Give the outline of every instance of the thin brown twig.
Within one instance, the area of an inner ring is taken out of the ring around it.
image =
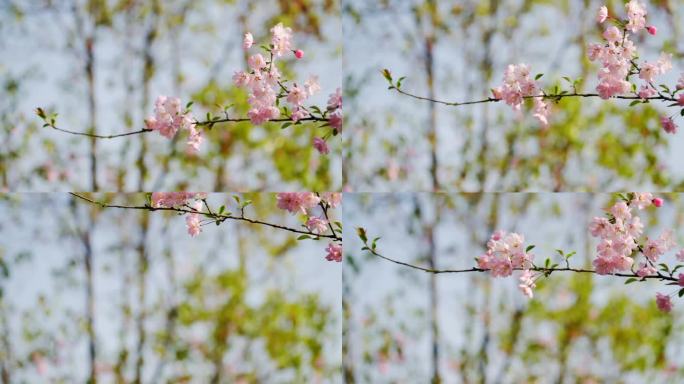
[[[146,128],[135,131],[117,134],[107,135],[101,135],[75,131],[60,128],[55,125],[48,125],[49,127],[58,131],[73,135],[82,136],[99,139],[110,139],[152,132],[152,129]],[[251,120],[248,118],[221,118],[221,119],[202,121],[196,121],[195,124],[199,126],[212,126],[219,123],[232,123],[247,122]],[[329,118],[323,117],[308,117],[297,120],[300,122],[329,122]],[[273,119],[266,122],[268,123],[278,123],[293,122],[292,118],[280,118],[278,119]]]
[[[391,86],[390,89],[409,97],[416,99],[440,104],[448,106],[458,106],[478,104],[501,101],[500,99],[496,99],[491,97],[484,99],[461,102],[446,101],[434,98],[425,97],[408,92],[395,86]],[[524,99],[529,99],[538,98],[556,100],[558,101],[564,98],[573,97],[582,97],[587,98],[600,97],[600,95],[596,93],[576,93],[546,94],[523,96]],[[613,99],[634,100],[661,100],[665,101],[676,102],[676,99],[659,94],[658,96],[655,96],[643,98],[636,95],[632,96],[619,95],[610,97]]]

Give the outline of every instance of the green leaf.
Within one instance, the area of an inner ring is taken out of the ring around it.
[[[534,79],[536,80],[540,79],[543,75],[543,73],[538,73],[535,77]]]
[[[358,237],[365,243],[367,243],[367,237],[365,229],[361,227],[357,227],[356,229]]]
[[[387,69],[383,69],[382,72],[384,78],[391,84],[392,84],[392,79],[391,72]]]
[[[631,277],[633,278],[629,278],[625,281],[625,285],[630,284],[638,280],[637,278]]]
[[[530,251],[535,248],[535,245],[529,245],[526,249],[525,251],[526,253]]]

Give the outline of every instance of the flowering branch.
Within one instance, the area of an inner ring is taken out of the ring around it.
[[[316,233],[307,229],[300,229],[263,221],[245,216],[244,208],[247,206],[240,206],[240,212],[238,216],[220,209],[218,212],[213,212],[207,204],[206,197],[199,199],[201,203],[201,207],[187,203],[177,206],[156,206],[148,205],[138,206],[116,205],[94,200],[80,194],[70,192],[71,195],[92,204],[98,205],[103,208],[110,208],[144,210],[152,212],[157,211],[166,211],[175,212],[183,214],[197,214],[209,220],[201,224],[204,225],[212,223],[219,225],[228,220],[242,221],[257,225],[261,225],[303,235],[311,236],[317,239],[329,239],[340,242],[342,241],[342,237],[333,231],[331,234],[322,234]]]
[[[593,262],[594,269],[572,268],[569,260],[576,252],[565,253],[562,249],[555,250],[563,260],[564,266],[553,262],[550,257],[545,259],[543,266],[535,265],[532,252],[534,245],[524,246],[524,236],[517,233],[509,233],[500,230],[493,233],[488,242],[486,252],[477,258],[477,267],[462,269],[434,269],[408,263],[381,254],[377,249],[378,238],[369,241],[364,228],[357,228],[357,234],[364,245],[362,249],[375,256],[398,265],[433,274],[483,272],[488,272],[494,277],[509,277],[515,271],[521,271],[519,288],[527,296],[532,298],[537,279],[550,276],[554,272],[569,272],[616,276],[626,278],[625,284],[652,279],[664,282],[669,286],[676,286],[677,290],[667,295],[658,293],[655,301],[662,311],[669,312],[672,307],[671,296],[676,294],[680,297],[684,296],[684,273],[675,274],[684,264],[677,265],[672,268],[664,263],[657,264],[661,256],[676,247],[671,230],[666,231],[656,238],[649,238],[643,235],[644,226],[632,208],[644,209],[651,206],[660,207],[664,204],[662,199],[653,197],[651,193],[631,193],[618,195],[619,199],[607,212],[605,217],[595,217],[588,226],[592,235],[602,239],[596,248],[597,254]],[[684,249],[676,253],[677,261],[684,262]],[[644,260],[636,267],[638,259]]]
[[[198,236],[203,226],[210,224],[219,225],[226,221],[231,220],[269,227],[300,235],[297,240],[330,240],[326,250],[326,260],[331,261],[342,262],[342,224],[336,221],[333,225],[329,218],[328,210],[335,208],[341,204],[341,193],[327,193],[320,194],[308,192],[296,193],[277,193],[277,204],[279,208],[292,213],[305,215],[305,223],[301,229],[273,223],[247,217],[244,209],[251,204],[250,200],[241,200],[239,196],[232,196],[237,204],[238,214],[225,211],[227,206],[223,205],[214,211],[208,203],[206,193],[181,192],[155,192],[150,195],[147,204],[140,206],[118,205],[97,201],[77,193],[69,193],[74,197],[92,204],[105,208],[129,209],[151,211],[167,211],[185,215],[187,230],[191,237]],[[323,217],[315,216],[313,212],[315,207],[320,207],[323,213]]]
[[[545,91],[537,82],[544,74],[537,74],[533,79],[530,75],[530,69],[526,64],[508,65],[504,73],[503,84],[491,90],[492,96],[484,99],[460,102],[448,101],[422,96],[404,90],[400,87],[405,76],[394,81],[389,70],[385,69],[381,72],[389,84],[389,89],[412,98],[453,107],[503,101],[518,112],[526,100],[533,100],[534,116],[544,128],[549,125],[550,107],[544,100],[548,100],[557,103],[564,98],[573,97],[632,100],[630,107],[637,104],[658,101],[670,103],[667,107],[684,107],[684,93],[679,93],[684,87],[684,72],[673,89],[665,84],[654,85],[655,78],[666,73],[672,69],[671,54],[662,53],[659,59],[654,62],[645,61],[641,64],[637,62],[638,56],[635,45],[629,38],[629,32],[634,33],[644,30],[654,36],[657,32],[656,26],[646,26],[646,8],[637,0],[631,0],[626,4],[627,20],[609,16],[607,7],[600,8],[596,21],[601,24],[607,21],[615,25],[606,28],[602,36],[605,41],[599,44],[595,43],[589,45],[587,55],[591,61],[599,61],[602,67],[598,74],[599,82],[596,88],[597,93],[580,93],[577,89],[582,79],[571,80],[568,76],[562,78],[572,86],[567,90],[562,90],[556,85],[553,90]],[[678,129],[671,115],[660,117],[661,127],[668,133],[675,134]],[[643,82],[637,90],[637,85],[631,78],[638,75]],[[684,117],[684,108],[678,112]]]
[[[461,269],[433,269],[401,261],[384,255],[379,252],[376,246],[365,241],[362,249],[375,256],[395,264],[433,274],[451,274],[460,273],[483,272],[489,272],[490,270],[476,267]],[[549,276],[554,272],[567,272],[584,273],[601,274],[595,270],[567,267],[552,266],[550,267],[543,267],[532,265],[529,270],[543,273],[545,276]],[[667,275],[658,272],[654,275],[640,276],[636,273],[614,273],[610,275],[614,276],[632,278],[643,281],[647,279],[657,279],[665,281],[679,281],[673,276],[674,272]],[[523,268],[511,268],[515,271],[521,271],[526,270]],[[362,228],[357,228],[357,231],[366,231]]]
[[[305,106],[304,101],[321,90],[317,76],[311,76],[301,85],[293,81],[290,87],[288,79],[283,79],[275,60],[291,52],[299,60],[305,56],[302,50],[292,48],[292,30],[278,24],[271,29],[272,38],[270,44],[261,46],[268,59],[260,53],[248,57],[248,71],[236,71],[233,77],[234,84],[239,88],[244,88],[249,92],[248,102],[250,109],[245,117],[230,117],[227,111],[229,107],[224,108],[224,117],[214,116],[208,112],[205,120],[199,120],[191,115],[192,100],[182,108],[180,99],[176,97],[159,96],[155,103],[155,114],[145,120],[146,128],[131,132],[108,135],[74,131],[58,127],[56,123],[57,113],[46,113],[43,108],[36,108],[35,112],[44,122],[43,127],[49,127],[64,133],[99,139],[110,139],[158,131],[163,137],[172,138],[180,131],[188,131],[188,151],[192,153],[197,152],[203,140],[202,132],[198,128],[212,129],[215,124],[224,123],[236,123],[249,121],[258,126],[267,122],[282,123],[282,129],[306,122],[322,124],[316,128],[330,127],[329,131],[320,137],[315,137],[312,144],[314,148],[322,154],[330,153],[326,141],[329,137],[338,135],[342,129],[343,116],[342,111],[342,99],[340,87],[330,95],[326,107]],[[246,33],[243,40],[243,48],[248,51],[254,43],[252,33]],[[290,108],[281,105],[281,100],[287,102]]]

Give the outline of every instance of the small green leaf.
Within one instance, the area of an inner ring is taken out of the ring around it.
[[[538,73],[535,77],[534,79],[536,80],[540,79],[543,75],[543,73]]]
[[[367,237],[365,229],[361,227],[357,227],[357,234],[361,240],[365,243],[367,242]]]
[[[625,285],[630,284],[638,280],[636,279],[638,278],[631,277],[633,278],[629,278],[625,281]]]

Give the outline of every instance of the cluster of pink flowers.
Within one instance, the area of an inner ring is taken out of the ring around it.
[[[312,233],[317,234],[322,234],[326,232],[331,225],[325,217],[316,216],[313,212],[315,207],[320,206],[328,208],[337,208],[341,203],[342,197],[342,193],[329,192],[318,194],[311,192],[283,192],[276,195],[277,203],[277,207],[288,212],[296,214],[303,214],[306,218],[304,226]],[[326,260],[342,262],[341,244],[335,243],[330,243],[326,250],[328,254]]]
[[[202,199],[206,199],[207,195],[206,193],[191,192],[153,192],[151,198],[151,205],[155,208],[176,208],[186,206],[195,211],[186,215],[186,225],[188,233],[193,237],[197,236],[201,231],[201,221]]]
[[[202,192],[155,192],[151,194],[151,205],[155,208],[169,208],[180,207],[189,204],[193,200],[199,200],[207,198],[207,194]]]
[[[342,101],[341,89],[337,88],[335,92],[330,95],[328,100],[326,112],[328,115],[330,128],[331,127],[335,135],[341,133],[343,124]],[[326,154],[330,152],[326,141],[327,136],[323,137],[316,137],[313,141],[313,145],[316,150],[322,154]]]
[[[271,42],[269,50],[270,58],[266,59],[261,53],[254,54],[248,58],[249,71],[236,71],[233,77],[234,84],[241,88],[245,88],[250,92],[248,101],[251,107],[248,113],[250,120],[255,124],[262,124],[270,120],[280,117],[281,113],[276,101],[281,97],[285,97],[287,101],[293,108],[290,118],[295,122],[310,116],[303,104],[305,100],[320,90],[317,77],[312,76],[301,86],[294,84],[289,90],[284,87],[281,74],[275,63],[276,58],[281,57],[291,51],[298,59],[303,57],[303,51],[292,49],[292,29],[279,23],[271,29]],[[253,46],[253,37],[251,33],[246,33],[243,42],[243,49],[248,50]]]
[[[636,270],[636,275],[641,278],[659,276],[656,264],[665,253],[677,246],[671,230],[667,230],[655,239],[641,238],[644,226],[632,208],[641,210],[650,206],[660,207],[664,204],[662,199],[653,197],[652,193],[633,193],[628,195],[629,199],[616,202],[608,211],[605,217],[594,217],[588,228],[592,235],[601,239],[597,247],[597,256],[593,262],[596,272],[600,274],[610,274],[630,271],[639,253],[645,257]],[[657,293],[656,298],[657,307],[664,312],[670,312],[673,306],[670,295]],[[684,274],[680,273],[676,285],[684,288]],[[676,253],[677,260],[684,261],[684,248]]]
[[[631,0],[626,4],[627,20],[620,20],[612,18],[618,26],[610,26],[605,29],[603,36],[606,41],[602,44],[594,43],[590,44],[588,50],[588,56],[591,61],[597,60],[601,62],[602,67],[598,74],[599,83],[596,89],[600,97],[607,99],[613,96],[631,92],[633,86],[628,77],[636,73],[643,82],[636,93],[638,97],[645,100],[660,94],[653,83],[656,77],[664,74],[672,69],[671,54],[662,53],[659,59],[654,62],[645,61],[640,67],[634,61],[637,57],[636,47],[629,37],[628,32],[636,33],[645,29],[650,35],[655,35],[658,29],[654,26],[646,26],[646,18],[647,12],[644,5],[636,0]],[[665,132],[673,134],[678,130],[672,118],[667,117],[661,117],[661,124]],[[602,6],[599,10],[597,17],[597,22],[602,23],[611,18],[608,14],[607,6]],[[684,97],[680,95],[681,103],[684,107]],[[678,83],[677,90],[684,88]]]
[[[330,261],[341,262],[342,260],[342,244],[334,243],[330,243],[326,249],[327,254],[326,259],[326,260]]]
[[[631,210],[634,206],[641,210],[651,205],[662,206],[662,200],[654,197],[649,193],[633,193],[631,201],[617,201],[609,210],[606,217],[594,217],[588,228],[593,236],[602,239],[597,246],[597,258],[592,262],[598,274],[609,274],[630,270],[634,262],[632,255],[636,250],[640,249],[640,238],[643,233],[644,226],[639,217]],[[670,230],[666,232],[657,238],[648,240],[641,250],[648,261],[639,267],[640,275],[650,275],[652,263],[656,262],[660,256],[675,246]]]
[[[524,294],[529,297],[533,296],[532,290],[535,286],[533,273],[529,270],[532,265],[533,255],[527,252],[524,243],[524,236],[517,233],[509,233],[499,230],[492,234],[487,244],[487,252],[477,258],[478,268],[489,271],[494,277],[506,277],[511,275],[514,270],[519,269],[523,270],[519,287]]]
[[[317,76],[310,76],[302,85],[295,83],[288,89],[285,85],[281,75],[275,64],[276,58],[292,52],[298,60],[304,57],[304,51],[292,49],[292,30],[280,23],[271,29],[271,44],[268,50],[270,58],[266,59],[262,54],[258,53],[248,58],[249,71],[235,71],[233,78],[234,84],[238,87],[247,89],[249,93],[248,101],[251,107],[248,113],[251,122],[255,124],[262,124],[281,116],[281,112],[277,100],[284,97],[291,107],[290,118],[294,123],[311,117],[311,113],[304,104],[308,98],[320,91],[320,87]],[[331,94],[329,99],[326,113],[329,114],[329,124],[336,133],[340,133],[342,126],[342,105],[340,88],[335,93]],[[313,147],[322,154],[329,154],[329,149],[325,137],[316,137],[313,141]],[[253,45],[254,39],[251,33],[246,33],[243,42],[243,48],[248,51]]]
[[[185,130],[189,132],[187,144],[188,151],[192,153],[197,152],[203,140],[200,130],[197,129],[195,120],[188,111],[183,111],[180,99],[176,97],[160,96],[156,99],[154,109],[155,115],[150,117],[145,120],[146,128],[152,130],[157,131],[163,136],[167,138],[173,138],[179,130]]]
[[[544,127],[548,126],[548,118],[550,113],[548,105],[543,99],[543,93],[534,80],[530,75],[530,70],[527,65],[522,63],[517,65],[508,65],[504,73],[503,85],[492,90],[494,99],[502,100],[516,111],[520,110],[525,98],[532,98],[534,103],[534,115]]]

